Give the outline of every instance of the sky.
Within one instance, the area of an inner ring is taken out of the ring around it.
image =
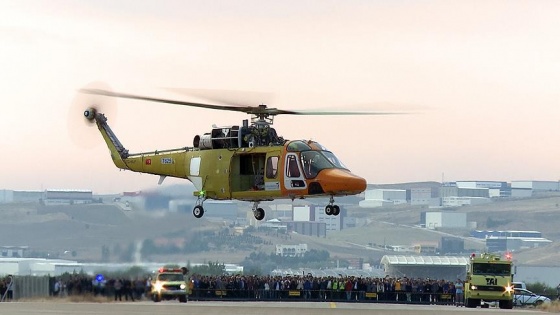
[[[157,186],[158,176],[121,171],[114,166],[98,131],[81,123],[81,112],[88,105],[76,91],[92,82],[102,82],[115,91],[152,96],[170,96],[168,88],[256,91],[272,95],[261,101],[279,109],[334,109],[405,110],[408,115],[335,117],[277,116],[274,127],[286,139],[315,139],[333,152],[355,173],[367,179],[370,185],[422,181],[493,180],[560,180],[560,126],[560,1],[381,1],[369,0],[203,1],[81,0],[25,1],[7,0],[0,2],[0,79],[2,94],[0,132],[0,189],[29,190],[60,189],[87,189],[99,194],[141,190]],[[106,101],[110,126],[130,153],[191,146],[193,137],[210,131],[212,125],[237,125],[248,116],[242,114],[118,99]],[[186,95],[173,94],[174,99],[191,100]],[[166,179],[167,185],[185,182],[177,179]]]

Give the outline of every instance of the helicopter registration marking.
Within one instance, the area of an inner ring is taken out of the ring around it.
[[[173,159],[171,158],[161,158],[161,164],[173,164]]]

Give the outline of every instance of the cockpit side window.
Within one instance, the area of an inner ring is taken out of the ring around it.
[[[296,178],[301,176],[300,170],[299,169],[297,160],[295,155],[289,155],[287,158],[287,164],[286,162],[287,171],[286,173],[288,177],[294,177]]]
[[[277,178],[279,157],[277,156],[272,156],[267,159],[266,168],[266,177],[269,179]]]

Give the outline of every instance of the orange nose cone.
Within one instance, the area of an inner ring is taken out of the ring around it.
[[[325,193],[336,195],[351,195],[358,194],[366,190],[367,184],[365,179],[355,175],[346,170],[340,169],[327,169],[320,171],[317,177]]]

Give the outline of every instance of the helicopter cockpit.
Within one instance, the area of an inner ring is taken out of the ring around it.
[[[304,174],[307,179],[312,179],[316,177],[321,170],[333,168],[346,169],[347,171],[347,167],[331,152],[317,142],[311,141],[294,140],[287,144],[286,148],[288,152],[299,152],[301,164]]]

